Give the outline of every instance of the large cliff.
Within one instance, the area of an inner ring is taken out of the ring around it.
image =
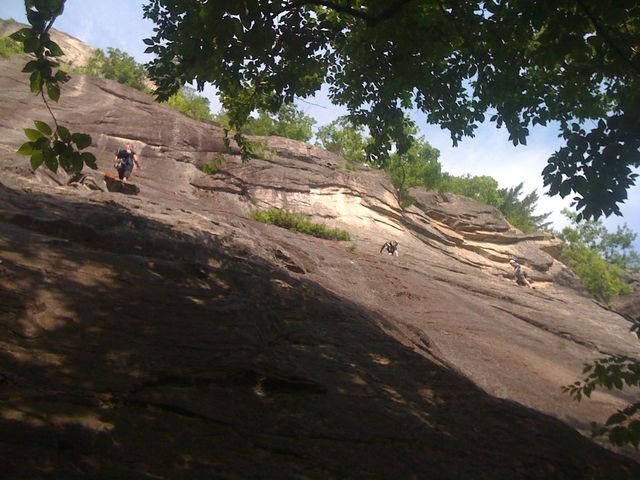
[[[403,212],[388,178],[377,170],[349,167],[342,159],[313,146],[281,138],[260,138],[259,156],[243,164],[236,152],[226,152],[220,125],[188,119],[142,93],[109,81],[76,75],[65,88],[55,115],[73,130],[91,133],[100,170],[73,177],[29,169],[28,160],[14,154],[32,120],[48,118],[42,100],[30,94],[20,58],[0,59],[0,459],[10,478],[466,478],[640,478],[640,465],[585,438],[591,420],[601,421],[626,402],[625,394],[595,393],[591,401],[573,402],[559,389],[579,377],[583,364],[610,352],[638,356],[639,346],[624,318],[593,301],[554,255],[558,242],[543,235],[521,235],[494,210],[457,196],[415,191],[416,204]],[[323,240],[254,222],[248,218],[252,209],[281,206],[351,232],[351,242]],[[125,141],[135,144],[144,167],[134,175],[141,194],[129,196],[106,191],[101,173],[112,170],[114,151]],[[516,255],[531,275],[536,290],[515,286],[507,262]],[[400,257],[378,254],[386,239],[400,241]],[[222,164],[214,174],[202,172],[205,163]]]

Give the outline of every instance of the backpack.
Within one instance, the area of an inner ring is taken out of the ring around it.
[[[124,147],[117,152],[116,157],[117,159],[114,165],[116,169],[126,166],[132,162],[134,152],[128,151]]]

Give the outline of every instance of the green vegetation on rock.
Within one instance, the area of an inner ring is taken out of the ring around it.
[[[16,41],[9,37],[0,37],[0,56],[7,58],[16,55],[24,55],[24,50],[22,45],[20,42]]]
[[[439,159],[440,152],[429,144],[423,137],[415,137],[413,143],[404,154],[394,153],[377,166],[389,173],[392,183],[397,188],[399,202],[402,208],[406,208],[414,201],[409,194],[409,188],[420,188],[455,193],[498,208],[512,225],[526,233],[546,229],[549,224],[546,220],[549,214],[536,215],[534,211],[539,197],[535,190],[524,196],[522,183],[512,188],[499,188],[498,182],[490,176],[473,176],[469,175],[455,176],[443,171]],[[356,126],[346,116],[318,129],[316,144],[345,158],[349,161],[357,163],[366,163],[368,158],[366,151],[372,144],[372,140],[363,129]],[[408,122],[404,127],[415,135],[415,127]]]
[[[241,127],[241,132],[246,135],[265,136],[274,135],[301,141],[307,142],[311,139],[313,132],[314,119],[292,104],[286,104],[274,113],[264,110],[257,110],[257,116],[250,116],[245,124]],[[227,129],[232,128],[228,112],[224,108],[212,117],[214,120],[223,125]]]
[[[260,211],[253,211],[250,215],[252,219],[263,223],[275,225],[290,230],[311,235],[317,237],[326,239],[346,241],[350,240],[350,235],[347,231],[339,229],[332,229],[323,224],[318,224],[312,223],[306,215],[277,208],[269,208],[271,209]]]
[[[146,89],[145,85],[146,73],[144,66],[137,63],[134,58],[119,49],[109,47],[106,54],[102,49],[96,49],[81,72],[90,75],[110,79],[142,91]]]
[[[168,99],[165,103],[169,106],[175,109],[191,118],[199,120],[213,120],[213,116],[210,111],[210,103],[209,99],[197,94],[196,90],[192,87],[184,86],[182,89]]]
[[[219,172],[220,169],[226,162],[225,158],[221,155],[219,155],[214,157],[202,166],[202,171],[207,174],[211,175]]]
[[[340,117],[330,123],[319,128],[316,134],[316,144],[328,151],[336,154],[351,162],[364,164],[367,160],[366,149],[368,141],[363,127],[354,125],[345,117]]]
[[[557,235],[565,242],[562,255],[595,298],[607,303],[613,296],[631,292],[631,288],[623,279],[621,275],[622,269],[637,272],[640,268],[640,258],[632,245],[637,235],[628,228],[626,224],[617,228],[616,232],[610,233],[600,221],[579,221],[578,215],[568,210],[562,211],[572,223]],[[640,387],[640,363],[637,358],[633,358],[622,355],[608,355],[589,364],[585,364],[583,371],[584,378],[561,388],[576,401],[581,401],[584,397],[589,398],[594,390],[620,390]],[[592,424],[593,435],[597,437],[606,436],[614,446],[631,445],[637,449],[640,444],[640,401],[631,401],[627,406],[610,415],[604,425]],[[640,323],[632,320],[631,331],[640,338]]]
[[[562,254],[564,258],[594,297],[606,303],[618,295],[631,292],[631,287],[622,279],[621,270],[639,271],[640,266],[640,259],[637,252],[633,248],[633,242],[637,236],[626,225],[619,227],[615,233],[610,233],[600,220],[596,221],[578,221],[577,215],[566,209],[562,211],[572,222],[570,226],[564,228],[558,235],[564,242]]]

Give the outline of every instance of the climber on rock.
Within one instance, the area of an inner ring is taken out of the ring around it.
[[[117,152],[114,165],[118,172],[119,178],[122,182],[127,182],[131,175],[135,165],[139,170],[141,167],[135,151],[130,144],[126,144],[126,146]]]
[[[397,256],[399,256],[398,249],[398,242],[396,241],[388,241],[381,247],[380,252],[381,254],[385,248],[388,254],[388,255]]]
[[[515,278],[517,285],[524,286],[530,288],[534,288],[527,278],[525,273],[522,267],[515,259],[511,259],[509,262],[511,266],[512,266],[514,270]]]

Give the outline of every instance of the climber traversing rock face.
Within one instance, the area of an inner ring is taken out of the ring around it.
[[[523,268],[519,262],[512,258],[509,262],[511,266],[512,266],[514,270],[515,280],[517,284],[521,286],[525,286],[529,288],[534,288],[528,279],[526,274]]]
[[[388,241],[384,243],[380,249],[380,253],[382,253],[385,249],[387,253],[387,254],[391,256],[399,256],[398,247],[398,242],[394,240],[395,241]]]
[[[117,152],[114,161],[114,167],[117,169],[120,181],[127,182],[135,168],[141,169],[141,165],[134,149],[131,144],[127,144]]]

